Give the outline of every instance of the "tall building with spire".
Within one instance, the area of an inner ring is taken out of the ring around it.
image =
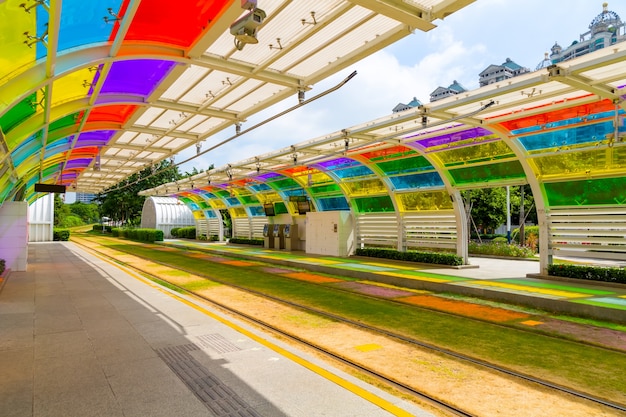
[[[550,60],[554,64],[572,59],[626,40],[626,29],[624,24],[617,13],[608,10],[608,2],[603,3],[603,11],[593,19],[588,28],[588,31],[580,35],[579,40],[575,40],[569,47],[563,49],[557,42],[551,47]]]

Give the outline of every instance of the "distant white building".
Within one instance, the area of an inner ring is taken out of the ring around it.
[[[460,84],[455,80],[450,86],[446,87],[439,87],[430,94],[430,101],[432,102],[446,98],[463,92],[468,91]]]
[[[414,97],[408,104],[400,103],[395,106],[392,110],[393,113],[397,113],[402,111],[421,106],[422,104],[418,99]]]
[[[574,42],[568,47],[564,49],[557,42],[551,47],[550,60],[554,64],[572,59],[626,40],[626,31],[624,22],[622,22],[618,14],[608,10],[608,2],[603,3],[603,11],[593,19],[589,26],[589,30],[581,35],[579,40]]]
[[[76,193],[75,201],[77,202],[81,202],[87,204],[92,203],[96,196],[95,194],[87,193]]]
[[[488,67],[479,74],[479,86],[482,87],[488,85],[526,73],[531,71],[527,68],[516,63],[509,58],[506,58],[505,62],[500,65],[493,64]]]

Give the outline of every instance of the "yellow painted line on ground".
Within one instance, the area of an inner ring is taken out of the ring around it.
[[[388,263],[386,264],[382,263],[368,262],[362,262],[363,264],[368,265],[386,268],[391,268],[399,270],[417,270],[421,268],[404,266],[392,265]]]
[[[358,351],[367,352],[382,349],[382,346],[377,344],[363,344],[365,345],[356,346],[355,349],[360,350]]]
[[[377,274],[383,275],[387,275],[392,276],[417,280],[434,282],[443,283],[450,282],[449,280],[423,276],[407,274],[399,273],[400,272],[377,271]]]
[[[534,287],[491,281],[472,281],[471,284],[475,284],[479,286],[488,286],[508,289],[533,293],[543,294],[566,298],[582,298],[590,296],[586,294],[565,291],[549,289]]]
[[[413,415],[390,402],[343,378],[285,349],[278,346],[242,327],[162,287],[132,271],[106,259],[98,254],[88,251],[94,256],[121,270],[141,282],[157,290],[231,328],[287,358],[312,371],[351,392],[387,411],[396,416],[405,417],[412,417]]]
[[[340,262],[332,260],[328,260],[317,258],[301,258],[296,260],[297,261],[307,262],[311,262],[319,264],[336,264],[340,263]]]

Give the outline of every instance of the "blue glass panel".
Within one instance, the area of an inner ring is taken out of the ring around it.
[[[613,121],[600,123],[591,125],[585,125],[569,129],[552,132],[548,132],[519,138],[520,143],[529,151],[555,147],[573,145],[600,141],[605,139],[605,135],[610,134],[614,132]],[[619,132],[626,132],[626,127],[623,126],[619,128]]]
[[[50,19],[48,11],[44,7],[38,6],[36,8],[36,34],[30,33],[28,35],[40,37],[47,31],[48,27],[48,23]],[[36,42],[36,58],[37,60],[47,56],[47,49],[46,45],[42,42]],[[46,40],[47,42],[47,35]]]
[[[199,210],[199,206],[195,203],[193,202],[189,202],[187,203],[191,210],[194,211],[195,211]]]
[[[17,148],[11,153],[11,158],[15,167],[19,165],[34,153],[39,151],[41,147],[40,141],[37,134],[32,136],[27,140],[25,141]]]
[[[265,212],[262,206],[249,206],[248,209],[250,216],[254,217],[258,217],[265,216]]]
[[[71,140],[67,138],[53,142],[53,143],[46,146],[45,152],[46,158],[48,158],[59,153],[67,151],[71,148]]]
[[[354,166],[360,164],[360,162],[347,158],[339,158],[334,160],[322,162],[317,164],[319,166],[323,168],[323,170],[329,171],[332,170]]]
[[[234,197],[230,197],[225,199],[226,203],[229,207],[238,206],[240,205],[240,203],[238,199]]]
[[[368,167],[361,165],[356,167],[340,170],[335,170],[331,173],[342,179],[366,176],[370,176],[374,174]]]
[[[122,2],[121,0],[107,0],[106,2],[77,0],[63,0],[59,32],[58,49],[60,51],[83,45],[102,42],[106,42],[109,38],[114,27],[112,23],[107,24],[103,18],[106,16],[111,19],[115,18],[107,12],[107,8],[111,7],[116,14],[119,10]]]
[[[287,198],[291,196],[304,196],[305,194],[303,189],[301,188],[299,189],[295,189],[282,191],[280,194],[281,194]]]
[[[339,197],[321,198],[316,200],[316,205],[319,211],[323,211],[346,210],[350,210],[350,207],[345,197]]]
[[[206,193],[200,193],[201,196],[209,200],[211,199],[215,199],[217,198],[214,194],[209,192],[204,192]]]
[[[439,188],[444,186],[443,182],[440,176],[437,172],[432,172],[430,173],[418,174],[402,176],[390,177],[391,182],[396,190],[418,189],[423,188],[431,188],[435,187]]]
[[[258,184],[250,185],[248,188],[252,191],[259,193],[257,192],[259,192],[271,190],[271,187],[264,183],[260,183]]]
[[[206,210],[202,211],[204,212],[206,218],[217,218],[217,214],[212,210]]]

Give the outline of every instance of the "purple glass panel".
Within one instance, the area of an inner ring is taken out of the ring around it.
[[[426,148],[454,143],[460,141],[485,136],[491,135],[494,133],[484,128],[479,127],[459,132],[456,132],[420,140],[410,143],[410,145]]]
[[[144,59],[140,60],[117,61],[113,63],[101,90],[101,95],[112,94],[117,94],[141,96],[145,97],[149,96],[176,64],[170,61]],[[106,99],[98,97],[97,102],[98,104],[106,102]]]
[[[333,160],[321,162],[315,165],[320,166],[326,170],[332,170],[340,168],[344,168],[359,164],[359,162],[349,158],[338,158]]]
[[[262,181],[266,181],[269,179],[274,179],[283,176],[280,174],[278,174],[274,172],[270,172],[256,176],[256,178]]]
[[[99,131],[92,131],[81,133],[78,139],[77,146],[78,147],[96,146],[101,147],[107,145],[111,138],[117,131],[111,130],[101,130]]]
[[[84,168],[88,167],[92,160],[91,158],[82,158],[78,159],[74,159],[67,161],[65,168],[65,169],[69,169]]]

